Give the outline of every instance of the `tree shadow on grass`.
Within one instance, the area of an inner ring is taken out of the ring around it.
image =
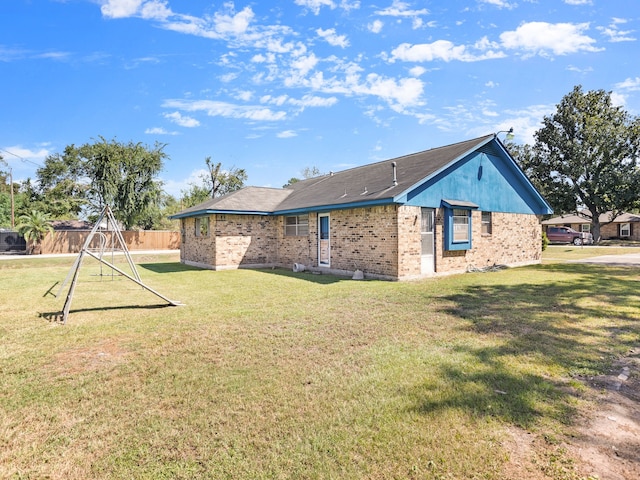
[[[271,269],[257,269],[259,272],[307,281],[322,285],[332,284],[344,281],[350,281],[352,278],[345,276],[339,276],[331,274],[319,273],[314,273],[307,270],[300,272],[296,272],[283,268],[275,268]]]
[[[171,273],[191,271],[201,271],[206,272],[209,270],[200,268],[194,266],[190,266],[179,262],[156,262],[152,263],[141,263],[137,265],[155,273]]]
[[[490,282],[468,286],[458,293],[440,298],[445,300],[440,310],[461,320],[459,329],[477,334],[479,342],[455,345],[451,355],[436,367],[435,380],[428,380],[417,387],[418,411],[425,413],[451,408],[464,409],[478,415],[490,415],[523,427],[530,427],[542,416],[550,417],[561,423],[570,423],[575,415],[574,389],[569,388],[571,377],[597,375],[610,370],[614,360],[640,342],[640,295],[637,269],[569,264],[553,264],[533,268],[556,275],[547,283],[508,283]],[[448,386],[443,393],[436,394],[439,381]]]

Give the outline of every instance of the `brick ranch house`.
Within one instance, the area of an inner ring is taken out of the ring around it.
[[[279,267],[349,275],[360,269],[367,278],[406,280],[435,275],[463,272],[472,267],[480,268],[499,264],[511,266],[539,263],[541,258],[541,215],[552,213],[552,209],[530,182],[494,134],[475,139],[300,181],[285,188],[248,187],[190,208],[170,217],[181,220],[181,263],[216,270],[243,268]]]
[[[637,214],[624,212],[614,218],[611,211],[600,215],[599,219],[600,225],[600,236],[602,240],[617,239],[625,240],[640,241],[640,214]],[[577,231],[591,233],[591,213],[587,210],[583,210],[575,214],[567,214],[549,219],[542,222],[544,230],[549,226],[567,226],[572,228]]]

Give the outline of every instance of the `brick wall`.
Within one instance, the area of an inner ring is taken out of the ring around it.
[[[631,236],[627,237],[619,237],[619,223],[610,223],[605,225],[601,225],[600,235],[602,239],[623,238],[621,239],[640,241],[640,223],[634,222],[632,225],[632,229]]]
[[[541,256],[541,229],[539,217],[532,215],[492,212],[491,234],[482,234],[481,227],[481,211],[472,211],[472,249],[465,251],[444,251],[443,233],[444,223],[443,210],[439,209],[437,214],[436,235],[436,274],[462,272],[472,267],[481,268],[496,265],[506,265],[513,266],[540,262]]]
[[[315,263],[317,244],[317,235],[316,231],[317,225],[317,214],[308,214],[309,228],[309,234],[302,236],[285,236],[284,217],[282,216],[276,218],[276,228],[278,239],[278,250],[277,255],[279,264],[286,268],[293,267],[294,262],[308,267],[316,264]]]
[[[260,215],[230,215],[216,215],[215,227],[212,229],[216,239],[215,265],[232,269],[241,266],[262,265],[267,266],[277,262],[277,239],[274,218]]]
[[[413,206],[401,206],[398,211],[399,227],[399,255],[398,253],[399,266],[397,274],[398,278],[413,278],[421,276],[421,258],[422,254],[421,221],[421,208]]]
[[[383,206],[332,211],[330,215],[331,269],[353,272],[358,269],[381,276],[397,277],[398,261],[398,207],[395,205]]]
[[[188,264],[211,268],[214,264],[215,254],[215,239],[211,233],[206,236],[195,236],[195,218],[186,218],[181,220],[181,230],[182,240],[180,252],[181,261]],[[210,226],[210,233],[215,224],[215,215],[209,216]]]
[[[388,205],[375,207],[330,211],[331,271],[352,272],[360,268],[366,275],[388,278],[410,279],[421,277],[421,259],[420,207]],[[309,215],[309,236],[284,236],[284,217],[269,217],[253,215],[216,215],[210,217],[210,236],[195,237],[195,219],[184,219],[184,239],[181,251],[182,260],[187,263],[219,269],[278,265],[287,268],[298,262],[309,268],[318,268],[317,213]],[[492,233],[484,236],[481,231],[481,211],[472,211],[472,249],[465,251],[445,251],[443,237],[444,218],[442,208],[436,211],[435,240],[435,274],[463,272],[470,267],[480,268],[495,265],[520,265],[539,262],[541,257],[541,230],[538,217],[531,215],[492,213]]]
[[[242,266],[267,266],[277,263],[276,218],[254,215],[230,215],[209,215],[209,236],[195,236],[195,218],[184,219],[183,242],[181,252],[181,260],[186,263],[216,269],[230,269]]]

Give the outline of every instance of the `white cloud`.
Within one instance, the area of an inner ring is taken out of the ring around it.
[[[276,134],[277,138],[288,138],[295,137],[298,135],[295,131],[291,130],[285,130],[287,131],[283,131]]]
[[[209,116],[248,120],[255,121],[278,121],[286,118],[286,112],[282,111],[272,111],[271,109],[260,106],[240,106],[225,102],[208,100],[182,100],[170,99],[163,102],[163,107],[168,108],[176,108],[180,110],[191,112],[203,111]]]
[[[183,127],[192,128],[200,126],[200,122],[198,120],[188,116],[184,116],[177,111],[172,113],[165,113],[164,117],[176,124]]]
[[[339,100],[335,97],[323,97],[311,95],[306,95],[299,99],[289,99],[287,103],[304,108],[309,107],[329,107],[335,105]]]
[[[104,16],[110,18],[124,18],[136,15],[140,10],[143,0],[109,0],[101,6],[101,11]]]
[[[451,42],[447,40],[438,40],[429,44],[419,44],[413,45],[406,43],[401,44],[392,51],[389,61],[393,62],[397,60],[415,62],[425,62],[439,60],[447,62],[454,60],[469,62],[490,59],[501,58],[505,56],[502,52],[492,50],[498,46],[491,43],[485,37],[474,45],[470,47],[463,45],[455,45]],[[478,50],[477,55],[470,50]]]
[[[628,78],[621,82],[616,84],[615,87],[618,89],[630,91],[640,91],[640,77],[636,77],[634,78]]]
[[[331,0],[294,0],[296,5],[305,7],[312,11],[315,15],[319,14],[321,7],[327,7],[333,10],[336,8],[336,4]]]
[[[584,5],[590,5],[592,4],[592,0],[564,0],[564,4],[565,3],[569,5],[573,5],[577,6]]]
[[[36,150],[25,148],[19,145],[14,145],[12,146],[1,147],[0,154],[4,157],[5,161],[9,161],[13,159],[17,158],[31,162],[42,163],[47,156],[53,154],[50,150],[43,148]]]
[[[555,105],[540,105],[533,105],[517,110],[506,110],[501,113],[509,117],[502,122],[500,130],[507,130],[512,127],[514,128],[514,134],[516,138],[524,143],[531,144],[535,142],[534,133],[542,127],[542,121],[545,116],[552,115],[557,110]]]
[[[68,52],[45,52],[47,53],[43,53],[36,55],[36,58],[50,59],[55,60],[63,60],[68,58],[72,55]]]
[[[481,0],[481,3],[488,4],[495,6],[501,9],[504,8],[508,9],[512,9],[516,7],[517,5],[516,3],[512,3],[502,0]]]
[[[101,11],[104,17],[116,19],[138,16],[145,19],[164,20],[173,15],[173,12],[166,6],[167,2],[160,0],[107,0],[101,7]]]
[[[400,0],[393,0],[392,5],[382,10],[377,10],[374,14],[381,16],[404,17],[412,17],[422,15],[426,15],[430,12],[426,9],[415,10],[411,10],[409,4]]]
[[[377,96],[385,100],[392,105],[396,104],[403,107],[421,105],[420,99],[423,93],[424,86],[423,82],[415,78],[405,78],[398,80],[390,78],[385,78],[377,74],[369,74],[365,83],[356,88],[356,93],[364,93]]]
[[[217,12],[214,16],[214,30],[219,34],[224,36],[228,34],[236,35],[240,35],[246,32],[251,22],[254,18],[254,14],[250,7],[245,7],[242,11],[235,14]]]
[[[305,75],[309,72],[315,68],[319,61],[315,54],[309,54],[311,55],[301,57],[291,62],[291,67],[300,72],[300,74]]]
[[[375,20],[367,26],[368,30],[372,32],[373,33],[380,33],[385,23],[379,20]]]
[[[552,24],[545,22],[522,23],[516,30],[502,33],[500,38],[504,47],[510,49],[523,51],[526,56],[540,55],[547,56],[551,53],[559,56],[582,51],[597,52],[604,49],[594,47],[595,40],[582,33],[590,28],[588,23],[575,24],[567,23]]]
[[[158,135],[179,135],[179,133],[174,131],[170,132],[161,127],[152,127],[154,128],[149,128],[145,130],[145,134]]]
[[[287,96],[289,95],[282,95],[275,97],[274,97],[270,95],[266,95],[262,97],[261,96],[260,101],[261,103],[265,103],[280,106],[284,105],[287,101],[289,97]]]
[[[239,91],[235,94],[235,98],[247,102],[251,100],[253,96],[253,92],[246,90],[244,91]]]
[[[334,29],[330,29],[324,30],[320,28],[316,30],[317,34],[331,45],[334,46],[338,46],[342,48],[349,46],[349,42],[346,37],[346,35],[338,35]]]
[[[615,92],[611,92],[610,96],[612,104],[612,105],[617,106],[625,107],[627,99],[627,95]]]
[[[423,67],[419,66],[415,66],[409,70],[410,75],[414,77],[419,77],[423,75],[428,70]]]
[[[160,20],[164,20],[173,15],[173,12],[166,6],[166,2],[162,1],[147,1],[143,3],[140,14],[142,18],[147,19]]]
[[[192,171],[188,177],[182,180],[177,181],[173,178],[167,180],[161,179],[163,183],[163,190],[167,193],[176,197],[180,197],[182,191],[186,191],[189,190],[190,186],[196,184],[201,184],[203,178],[205,178],[208,174],[207,170],[203,169],[198,169]]]
[[[627,23],[627,20],[618,18],[613,18],[609,26],[605,27],[597,27],[598,29],[603,35],[608,37],[610,42],[616,43],[620,42],[631,41],[635,41],[636,37],[630,36],[635,30],[620,30],[619,25]]]

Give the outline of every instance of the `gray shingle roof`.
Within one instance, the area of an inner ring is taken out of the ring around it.
[[[213,211],[236,211],[244,213],[258,212],[263,213],[284,212],[319,207],[365,203],[386,203],[462,157],[487,143],[494,135],[488,135],[483,137],[358,167],[313,178],[299,181],[284,189],[257,187],[247,187],[225,196],[210,200],[176,214],[173,218],[181,218]],[[396,183],[394,183],[394,163]]]
[[[587,210],[582,210],[579,215],[575,214],[567,214],[549,219],[542,222],[543,225],[553,225],[576,224],[591,223],[591,213]],[[619,215],[613,220],[611,216],[611,212],[607,212],[599,215],[599,223],[619,223],[640,222],[640,214],[626,213],[626,212]]]
[[[184,210],[175,216],[176,218],[187,216],[212,210],[219,211],[238,211],[260,213],[267,214],[273,212],[284,199],[293,192],[286,189],[280,189],[264,187],[256,187],[250,186],[223,196],[212,199]]]

